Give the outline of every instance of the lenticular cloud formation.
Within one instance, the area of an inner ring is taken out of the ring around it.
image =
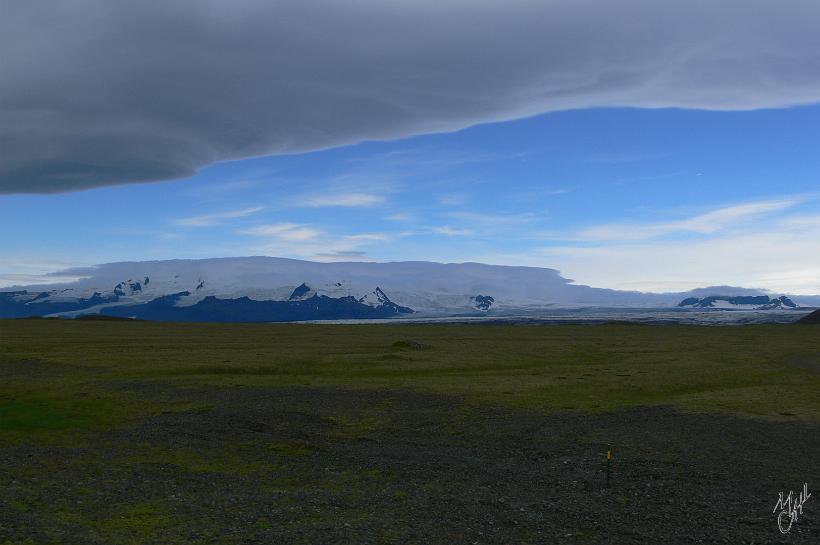
[[[0,145],[0,193],[38,193],[68,191],[97,186],[185,177],[214,162],[263,155],[304,152],[371,139],[389,139],[572,108],[612,106],[744,109],[793,105],[820,101],[820,3],[814,1],[726,0],[722,1],[596,0],[463,0],[329,1],[194,0],[126,2],[99,0],[23,2],[0,0]]]

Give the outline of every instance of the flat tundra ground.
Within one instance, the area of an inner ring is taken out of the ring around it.
[[[802,490],[820,486],[820,327],[789,325],[722,327],[652,326],[242,325],[17,320],[0,322],[0,545],[79,544],[445,544],[656,544],[699,543],[820,544],[820,492],[800,503]],[[792,490],[794,520],[781,516],[785,534],[778,529],[778,497]],[[608,488],[606,450],[613,451]]]

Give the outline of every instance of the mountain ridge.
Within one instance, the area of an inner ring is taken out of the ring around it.
[[[322,263],[283,258],[255,256],[244,258],[221,258],[112,263],[54,273],[81,277],[78,281],[47,285],[0,288],[0,317],[43,316],[75,316],[83,314],[123,315],[175,320],[182,317],[204,322],[219,314],[234,321],[289,321],[293,320],[379,318],[413,314],[417,316],[494,315],[544,312],[550,309],[598,307],[615,308],[697,308],[705,300],[720,301],[737,297],[759,298],[758,310],[774,310],[813,305],[814,300],[794,302],[786,296],[773,299],[760,290],[733,287],[699,288],[690,292],[660,294],[606,289],[580,285],[562,276],[556,269],[520,266],[487,265],[478,263],[393,262],[385,263],[353,262]]]
[[[711,295],[702,298],[692,297],[683,300],[677,306],[681,308],[726,309],[763,310],[790,309],[796,309],[801,308],[789,298],[784,295],[775,298],[765,295]]]

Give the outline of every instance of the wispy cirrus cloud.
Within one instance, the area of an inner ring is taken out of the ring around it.
[[[496,213],[488,213],[468,211],[452,211],[441,215],[458,220],[474,226],[490,226],[494,227],[509,226],[516,226],[531,223],[540,219],[542,215],[532,212]]]
[[[172,222],[178,225],[188,227],[208,227],[221,224],[233,219],[244,218],[256,214],[265,208],[263,207],[252,207],[242,209],[208,214],[190,217],[174,219]]]
[[[461,237],[492,238],[501,236],[519,238],[529,238],[529,230],[524,237],[519,231],[524,226],[540,220],[545,214],[530,212],[490,213],[473,211],[451,211],[437,214],[437,217],[452,220],[442,225],[425,226],[399,232],[399,237],[413,237],[429,235],[438,235],[450,237]]]
[[[452,236],[471,236],[476,233],[470,229],[453,227],[445,225],[445,226],[432,227],[428,230],[432,233],[441,235]]]
[[[675,234],[692,234],[709,235],[762,217],[777,212],[781,212],[794,207],[807,199],[800,197],[791,197],[736,204],[727,206],[679,220],[638,223],[618,223],[593,226],[583,229],[576,235],[570,238],[593,241],[636,241],[652,239]]]
[[[271,255],[322,260],[350,260],[355,258],[370,259],[362,248],[374,243],[390,240],[392,237],[383,233],[358,233],[343,235],[334,234],[313,225],[286,222],[271,224],[264,224],[240,231],[239,234],[258,238],[263,242],[251,246],[252,251]]]
[[[518,230],[523,226],[539,220],[544,215],[531,212],[505,213],[489,213],[470,211],[452,211],[439,214],[439,216],[455,221],[441,225],[421,228],[416,230],[403,232],[401,236],[415,236],[429,234],[440,235],[452,237],[471,237],[490,238],[500,236],[514,236],[518,238],[524,238]]]
[[[386,200],[384,196],[368,193],[343,193],[337,194],[308,196],[294,203],[299,206],[314,207],[369,207],[384,203]]]
[[[465,193],[447,193],[449,194],[440,195],[437,199],[438,203],[444,206],[460,206],[466,204],[470,200],[470,196]]]
[[[348,240],[356,242],[372,242],[387,241],[391,239],[391,236],[381,233],[363,233],[361,234],[349,235],[344,238]]]
[[[307,226],[294,223],[277,223],[275,224],[266,224],[240,231],[240,234],[263,237],[270,237],[285,241],[306,241],[314,239],[321,235],[323,231]]]
[[[408,222],[412,221],[416,219],[416,215],[411,213],[405,212],[401,212],[399,213],[391,214],[383,218],[384,220],[396,222]]]

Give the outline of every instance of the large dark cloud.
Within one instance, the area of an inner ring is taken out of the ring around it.
[[[593,106],[682,107],[732,109],[785,106],[820,101],[820,3],[815,0],[494,0],[334,0],[34,1],[0,0],[0,193],[68,191],[95,186],[184,177],[213,162],[260,155],[306,151],[371,139],[386,139],[428,132],[453,130],[481,122],[520,117],[553,110]]]

